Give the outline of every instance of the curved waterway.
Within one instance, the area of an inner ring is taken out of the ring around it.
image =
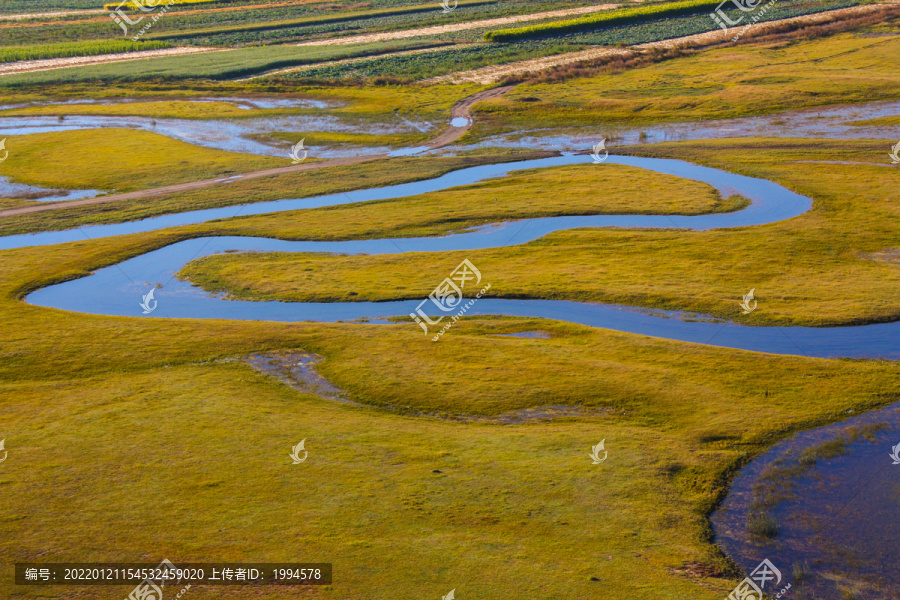
[[[900,504],[900,465],[891,456],[894,446],[900,444],[900,403],[851,417],[843,422],[799,433],[779,443],[743,468],[732,483],[728,497],[711,518],[719,547],[749,573],[766,557],[782,572],[784,579],[779,587],[792,583],[788,597],[797,600],[839,600],[844,598],[875,599],[900,598],[900,573],[895,566],[900,563],[900,521],[896,517]],[[774,539],[755,538],[747,534],[746,523],[754,507],[766,502],[766,512],[776,521],[778,532]],[[820,449],[813,463],[808,457],[815,449]],[[821,449],[840,449],[829,454]]]
[[[523,244],[556,231],[586,227],[669,228],[700,230],[760,225],[791,218],[810,210],[811,200],[768,181],[674,160],[619,156],[610,156],[605,164],[623,164],[704,182],[718,189],[724,198],[737,193],[752,201],[749,207],[734,213],[692,216],[614,215],[538,218],[481,227],[457,234],[438,237],[327,242],[296,242],[262,238],[230,237],[199,238],[176,243],[98,271],[89,276],[35,291],[26,300],[37,305],[102,315],[143,316],[139,301],[153,286],[157,307],[147,317],[204,318],[252,320],[330,322],[363,319],[380,323],[391,317],[408,317],[422,300],[389,302],[302,303],[233,301],[209,294],[173,277],[188,261],[229,251],[358,253],[381,254],[477,250]],[[683,341],[774,353],[824,357],[867,357],[900,358],[900,322],[854,327],[829,328],[781,327],[749,327],[730,322],[663,311],[642,311],[626,307],[564,301],[483,299],[466,313],[470,315],[506,315],[546,318]],[[0,238],[0,249],[51,244],[149,231],[240,215],[259,214],[417,195],[504,176],[513,170],[553,167],[591,162],[590,157],[570,155],[550,158],[468,168],[430,180],[375,189],[303,199],[286,200],[168,215],[130,223],[94,226],[72,231],[50,232]],[[436,284],[447,274],[436,274]]]

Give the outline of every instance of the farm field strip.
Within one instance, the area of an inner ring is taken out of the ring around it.
[[[490,31],[485,34],[485,40],[490,41],[504,42],[550,35],[596,29],[612,25],[639,21],[681,16],[687,14],[697,13],[713,8],[719,0],[685,0],[680,2],[631,7],[602,14],[592,15],[581,18],[547,23],[513,29]]]
[[[369,56],[364,56],[347,59],[310,64],[264,72],[248,77],[238,79],[234,81],[248,81],[261,78],[288,74],[306,71],[314,69],[354,64],[373,59]],[[441,45],[439,46],[410,50],[402,50],[391,53],[385,53],[382,57],[393,57],[410,56],[448,50],[455,48],[462,45]]]
[[[32,19],[54,19],[60,17],[83,15],[104,14],[106,11],[102,9],[90,9],[52,12],[38,13],[30,13],[16,14],[0,15],[0,21],[12,21]]]
[[[422,81],[423,84],[450,83],[476,83],[486,85],[500,81],[507,77],[540,71],[554,67],[613,56],[625,56],[637,51],[683,47],[699,48],[726,42],[735,35],[733,31],[728,32],[718,29],[713,31],[641,44],[626,48],[601,47],[554,56],[491,66],[440,76]],[[899,4],[896,2],[881,3],[845,8],[813,14],[766,22],[766,24],[798,24],[811,25],[824,23],[837,19],[862,16],[880,10],[884,4]]]
[[[386,41],[411,37],[427,36],[503,25],[507,24],[593,13],[616,8],[621,5],[616,4],[604,5],[576,8],[483,20],[391,32],[358,35],[301,43],[296,45],[303,46],[347,44]]]
[[[177,47],[164,49],[129,52],[122,53],[49,59],[22,61],[4,64],[0,64],[0,76],[82,66],[132,61],[150,58],[158,58],[210,52],[226,51],[231,49],[196,47]]]

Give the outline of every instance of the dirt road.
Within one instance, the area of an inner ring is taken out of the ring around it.
[[[15,208],[0,211],[0,218],[82,206],[145,198],[165,194],[171,194],[231,183],[235,181],[348,165],[388,158],[383,154],[325,160],[325,161],[274,168],[228,177],[189,182],[151,189],[79,200],[55,202]],[[451,125],[435,137],[421,146],[434,149],[450,144],[466,133],[472,126],[470,110],[475,104],[483,100],[498,97],[510,90],[514,86],[506,86],[479,92],[460,101],[451,108],[451,121],[462,118],[466,121],[464,125]]]

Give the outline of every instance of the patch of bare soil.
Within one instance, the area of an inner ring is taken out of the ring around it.
[[[359,404],[348,399],[346,392],[338,388],[316,372],[315,366],[322,360],[321,356],[305,352],[286,352],[249,356],[243,360],[258,371],[277,378],[287,385],[301,392],[315,395],[332,401],[359,406]],[[587,408],[576,406],[551,405],[508,412],[493,416],[441,413],[401,410],[390,406],[385,409],[391,412],[455,422],[499,424],[505,425],[547,421],[567,417],[601,417],[613,414],[625,414],[615,409],[604,407]]]
[[[323,357],[310,353],[301,352],[296,353],[272,354],[268,355],[251,355],[245,359],[248,364],[258,371],[277,378],[287,385],[301,392],[312,394],[328,400],[351,404],[357,404],[347,399],[347,393],[336,387],[316,372],[315,365],[321,361]]]
[[[900,248],[893,248],[871,253],[860,253],[860,256],[865,259],[871,260],[888,264],[895,266],[900,267]]]

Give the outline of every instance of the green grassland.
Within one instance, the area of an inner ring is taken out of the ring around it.
[[[290,160],[234,153],[196,146],[143,130],[93,129],[8,136],[6,145],[11,155],[0,166],[0,175],[11,178],[14,182],[51,188],[131,191],[249,171],[290,165]],[[83,155],[76,161],[72,160],[78,154]]]
[[[543,170],[415,198],[243,218],[61,245],[0,251],[0,436],[10,454],[1,465],[0,596],[18,599],[124,597],[131,588],[14,587],[11,564],[24,561],[318,561],[335,563],[334,585],[303,592],[303,598],[347,600],[437,599],[454,589],[459,600],[594,598],[721,600],[742,576],[715,547],[708,519],[738,468],[790,433],[900,400],[900,366],[896,361],[811,359],[724,349],[535,319],[465,317],[438,343],[432,343],[412,321],[390,325],[243,322],[141,318],[135,295],[135,318],[94,316],[38,307],[21,301],[29,291],[93,271],[179,240],[204,235],[263,235],[306,240],[439,234],[497,219],[606,210],[694,212],[735,208],[702,184],[654,175],[636,181],[636,169],[608,164]],[[629,152],[687,160],[775,181],[815,200],[810,213],[773,225],[708,232],[585,229],[561,232],[523,246],[465,253],[492,282],[492,292],[519,297],[558,297],[694,310],[737,318],[739,297],[755,286],[760,308],[744,319],[747,324],[865,322],[898,318],[898,269],[881,256],[898,245],[896,191],[900,171],[886,166],[890,141],[760,139],[635,146]],[[794,85],[800,106],[855,101],[854,88],[891,98],[896,72],[878,65],[891,55],[852,44],[885,40],[839,36],[828,41],[730,50],[673,62],[694,73],[687,83],[656,65],[628,73],[513,91],[514,97],[540,96],[548,106],[528,117],[526,103],[490,103],[491,126],[564,121],[597,98],[622,96],[608,113],[618,119],[639,91],[650,119],[688,118],[676,102],[698,101],[698,115],[746,114],[784,109]],[[539,153],[480,150],[451,157],[413,157],[232,184],[173,196],[3,220],[4,233],[118,220],[177,211],[377,186],[429,177],[470,165],[532,157]],[[303,299],[304,289],[342,300],[349,289],[360,299],[423,297],[462,256],[461,252],[394,256],[228,256],[190,265],[235,286],[246,284],[258,296],[264,278],[286,299]],[[0,164],[44,182],[123,185],[134,172],[136,187],[203,170],[250,168],[248,157],[188,147],[140,131],[129,153],[95,148],[94,132],[65,132],[43,139],[50,161],[35,147]],[[346,101],[334,114],[374,119],[393,114],[439,115],[478,87],[298,88],[282,92]],[[323,356],[319,371],[361,406],[337,404],[298,392],[238,361],[249,353],[300,349]],[[444,420],[433,414],[496,416],[540,405],[594,408],[605,415],[505,426]],[[296,589],[192,587],[190,599],[297,599]],[[178,86],[136,86],[148,96],[164,91],[175,102],[199,91]],[[789,47],[822,53],[818,62],[765,66],[766,62],[789,62]],[[287,452],[303,438],[310,453],[307,462],[293,467]],[[587,452],[604,439],[610,459],[594,467]],[[550,339],[518,339],[496,335],[541,329]],[[98,92],[114,96],[126,89],[111,84]]]
[[[752,116],[808,107],[872,101],[897,98],[900,91],[900,72],[895,67],[894,57],[900,52],[900,37],[867,37],[850,32],[826,38],[788,43],[777,42],[716,49],[635,69],[554,83],[521,85],[504,97],[479,104],[475,109],[480,119],[475,132],[485,135],[498,131],[545,126],[565,127],[599,123],[648,123]],[[896,32],[898,22],[895,18],[890,27]],[[522,98],[536,98],[540,101],[521,102]]]
[[[569,299],[691,311],[739,320],[750,325],[801,325],[828,326],[890,321],[900,319],[900,304],[896,295],[900,274],[894,265],[869,255],[897,247],[895,191],[900,172],[887,167],[887,142],[843,141],[839,148],[824,141],[743,139],[708,141],[638,147],[636,151],[669,158],[679,158],[771,180],[814,199],[813,210],[799,217],[765,226],[693,232],[646,230],[593,229],[561,231],[524,245],[477,251],[375,256],[345,256],[298,254],[235,254],[210,257],[188,266],[182,274],[197,284],[244,299],[275,299],[297,301],[373,301],[421,297],[433,286],[433,274],[448,271],[467,257],[491,278],[491,297]],[[495,212],[494,220],[543,215],[539,213],[506,215],[496,207],[508,202],[517,207],[521,190],[514,185],[507,196],[501,183],[487,192],[464,188],[406,200],[411,207],[422,201],[463,205],[458,211]],[[383,227],[357,228],[378,207],[341,207],[335,222],[348,224],[347,237],[371,237],[400,234],[388,218]],[[309,218],[298,213],[295,221],[280,213],[277,227],[269,216],[253,217],[267,223],[264,234],[316,240],[315,226],[308,226]],[[458,224],[451,212],[446,222],[435,217],[427,228],[408,230],[407,235],[438,234],[478,222],[470,216]],[[761,308],[746,317],[740,317],[739,298],[753,287]],[[560,194],[576,215],[583,191]],[[250,219],[227,229],[254,235]],[[484,207],[485,196],[496,193],[498,200],[490,209]],[[850,161],[857,164],[839,165],[816,163],[828,160]],[[589,173],[594,164],[576,168]],[[569,183],[551,187],[567,191]]]
[[[713,545],[706,516],[722,496],[733,471],[789,432],[899,400],[900,368],[892,361],[830,361],[727,350],[546,321],[515,319],[464,319],[438,345],[426,340],[417,325],[332,325],[104,317],[40,308],[19,301],[29,290],[80,275],[203,230],[178,229],[0,253],[0,400],[8,457],[0,470],[4,498],[0,590],[12,598],[44,597],[40,588],[13,588],[10,564],[18,561],[187,560],[329,561],[335,564],[335,585],[309,592],[309,597],[357,600],[438,597],[456,587],[458,597],[506,600],[513,595],[539,599],[595,597],[613,589],[618,600],[655,598],[719,600],[735,585],[731,577],[689,576],[686,571],[735,573]],[[300,348],[324,356],[321,372],[363,407],[342,406],[299,393],[233,360],[251,352]],[[840,165],[793,169],[779,163],[791,153],[770,156],[749,143],[729,155],[724,148],[709,148],[710,162],[740,163],[743,170],[803,178],[802,188],[814,188],[829,172],[834,190],[814,212],[820,217],[859,212],[858,192]],[[489,415],[545,404],[607,408],[607,416],[510,426],[456,423],[395,413],[423,411]],[[193,598],[295,599],[294,590],[193,587]],[[598,232],[593,243],[614,242],[616,234],[633,234],[631,242],[607,246],[610,257],[630,246],[648,246],[638,237],[659,232]],[[870,219],[887,221],[882,189],[867,194]],[[551,333],[550,340],[499,338],[495,334],[540,328]],[[311,455],[305,464],[292,467],[287,453],[303,438]],[[105,595],[110,589],[57,588],[55,598]],[[586,453],[603,438],[610,453],[606,463],[593,467]],[[402,271],[416,281],[420,260],[410,255]],[[700,156],[701,150],[681,145],[667,151]],[[294,226],[304,215],[267,217]],[[439,268],[450,253],[431,261]]]

